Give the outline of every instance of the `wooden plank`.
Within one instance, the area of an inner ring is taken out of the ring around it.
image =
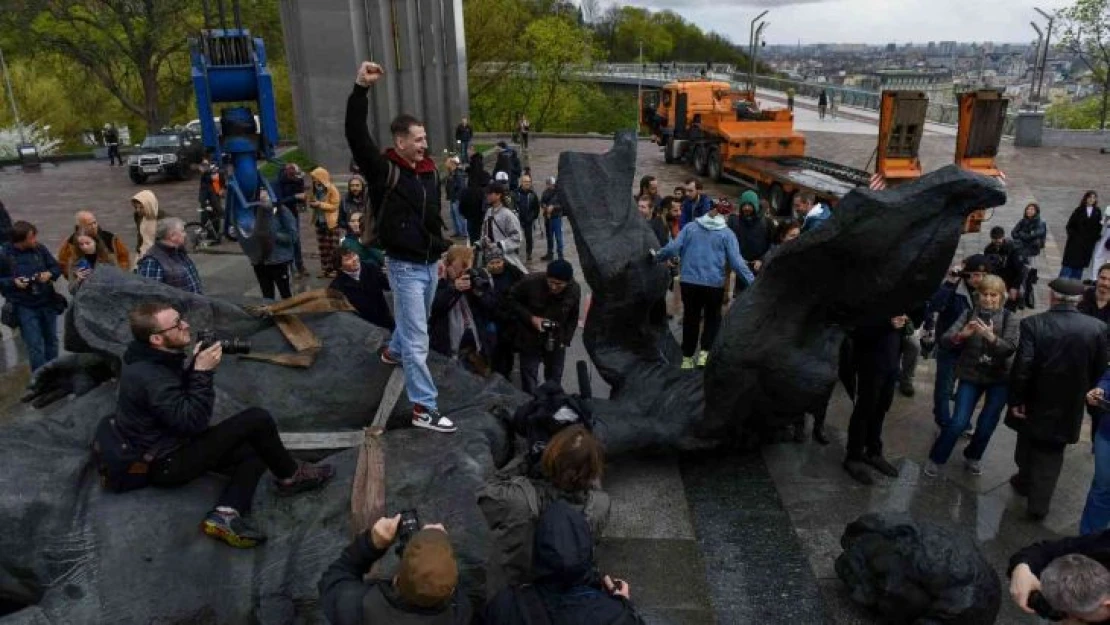
[[[308,368],[312,366],[318,354],[319,349],[311,349],[299,352],[274,354],[270,353],[258,353],[244,354],[237,356],[242,359],[253,360],[274,364],[298,368]]]
[[[287,449],[297,451],[331,449],[342,449],[356,447],[362,444],[365,438],[365,430],[357,430],[355,431],[331,432],[286,432],[280,433],[280,438]]]
[[[276,325],[288,342],[299,352],[321,348],[322,344],[320,340],[304,323],[299,317],[290,315],[278,315],[273,318]]]
[[[401,366],[396,366],[391,373],[373,420],[370,427],[370,432],[379,434],[385,431],[389,416],[396,404],[402,391],[404,390],[404,374]]]

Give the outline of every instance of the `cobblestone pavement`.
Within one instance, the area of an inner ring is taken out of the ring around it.
[[[877,621],[850,604],[832,569],[844,525],[866,511],[907,510],[919,517],[947,522],[974,533],[986,554],[1002,573],[1009,553],[1036,539],[1074,533],[1093,470],[1088,442],[1070,447],[1051,514],[1042,523],[1025,522],[1023,504],[1009,489],[1014,437],[1009,429],[999,426],[985,459],[983,476],[973,477],[953,461],[939,478],[927,479],[919,473],[934,432],[931,411],[933,361],[923,361],[916,374],[916,398],[897,397],[886,426],[887,454],[902,471],[898,479],[879,478],[876,487],[855,485],[840,469],[850,404],[838,394],[829,413],[832,445],[788,444],[767,447],[759,454],[741,457],[620,459],[611,466],[605,482],[615,498],[612,529],[598,552],[604,567],[630,580],[636,601],[654,623],[871,623]],[[189,219],[195,209],[196,180],[133,186],[122,168],[108,168],[103,162],[80,162],[48,167],[36,175],[0,170],[0,196],[15,218],[34,221],[44,243],[55,249],[71,229],[74,210],[94,209],[102,225],[133,244],[135,232],[127,199],[142,187],[154,190],[166,212]],[[1039,201],[1050,226],[1049,244],[1040,262],[1043,275],[1055,274],[1063,244],[1064,222],[1084,190],[1103,182],[1109,157],[1091,151],[1058,149],[1015,149],[1006,143],[999,158],[1008,178],[1009,204],[996,210],[981,234],[964,236],[960,255],[983,248],[989,228],[997,223],[1010,229],[1027,201]],[[207,292],[228,297],[257,296],[257,288],[247,260],[230,244],[216,254],[196,255]],[[873,135],[807,132],[811,155],[865,168],[876,145]],[[528,159],[537,181],[555,174],[560,151],[604,151],[609,139],[534,138]],[[0,345],[0,398],[10,401],[26,381],[25,355],[6,327]],[[641,142],[636,175],[654,174],[665,194],[691,175],[684,166],[665,166],[656,145]],[[953,161],[954,139],[931,134],[922,141],[921,159],[930,171]],[[1006,602],[999,623],[1033,623]],[[706,182],[709,194],[737,196],[738,187]],[[566,228],[567,258],[578,266],[569,224]],[[315,254],[313,233],[302,223],[306,253]],[[575,388],[574,367],[567,366],[566,387]],[[315,277],[297,285],[301,290],[322,285]],[[586,358],[577,339],[570,359]],[[605,386],[594,373],[594,392],[605,393]],[[537,239],[537,260],[547,242]],[[310,272],[318,271],[318,261],[308,260]]]

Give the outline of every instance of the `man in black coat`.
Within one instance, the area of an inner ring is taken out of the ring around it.
[[[516,151],[503,141],[497,143],[499,150],[494,169],[495,172],[506,172],[509,176],[509,186],[510,190],[516,190],[519,185],[520,178],[523,172],[521,161]]]
[[[580,302],[580,288],[573,278],[573,268],[568,261],[558,260],[550,263],[545,274],[530,274],[517,283],[510,292],[510,303],[516,313],[518,320],[516,340],[520,355],[521,387],[525,392],[531,394],[538,385],[538,374],[541,361],[544,365],[544,381],[562,381],[566,352],[577,328]]]
[[[902,336],[909,319],[905,314],[890,318],[877,318],[856,328],[851,334],[852,354],[851,369],[854,373],[854,384],[848,381],[846,386],[855,388],[854,405],[848,429],[847,455],[842,467],[857,481],[866,485],[873,485],[873,479],[867,469],[867,465],[889,477],[898,477],[898,470],[882,456],[882,430],[885,417],[892,403],[895,387],[899,376]]]
[[[1065,446],[1078,442],[1084,411],[1086,393],[1096,386],[1107,365],[1107,324],[1079,312],[1076,306],[1081,299],[1084,288],[1080,281],[1058,278],[1049,284],[1051,291],[1051,309],[1022,320],[1020,341],[1011,372],[1009,395],[1010,412],[1004,422],[1019,433],[1014,457],[1019,471],[1009,479],[1017,494],[1028,496],[1027,513],[1032,519],[1042,519],[1047,515],[1062,465]]]
[[[489,185],[490,177],[489,173],[481,169],[476,170],[472,167],[469,173],[467,187],[460,196],[460,212],[467,223],[470,245],[475,246],[481,237],[481,229],[485,212],[485,187]]]
[[[390,289],[389,282],[380,268],[374,265],[361,262],[357,252],[349,247],[342,246],[335,251],[336,259],[334,264],[342,269],[327,288],[343,294],[360,317],[373,324],[391,331],[395,331],[395,321],[386,301],[384,292]]]
[[[1082,280],[1084,269],[1090,264],[1094,250],[1100,239],[1102,232],[1103,214],[1097,203],[1098,198],[1096,192],[1088,191],[1084,196],[1081,205],[1074,210],[1066,225],[1067,239],[1061,265],[1060,277]]]
[[[473,129],[469,123],[469,118],[464,116],[456,128],[455,133],[455,139],[460,148],[459,153],[463,159],[467,158],[469,149],[473,136]]]
[[[990,264],[992,273],[1003,279],[1008,290],[1006,308],[1012,311],[1017,310],[1020,291],[1025,273],[1025,260],[1014,243],[1006,238],[1005,229],[999,226],[994,226],[990,232],[991,242],[986,246],[983,253],[987,258]]]
[[[1065,613],[1069,623],[1081,623],[1110,624],[1110,530],[1099,533],[1036,543],[1020,550],[1011,557],[1008,570],[1011,579],[1010,594],[1016,604],[1024,611],[1031,614],[1035,611],[1029,596],[1039,592],[1051,608]]]
[[[540,213],[540,201],[533,188],[532,176],[525,174],[520,178],[520,187],[513,194],[520,224],[524,232],[526,260],[531,261],[534,247],[533,234],[534,224]]]
[[[594,542],[586,517],[565,501],[557,499],[549,504],[539,519],[535,531],[533,555],[533,585],[504,588],[487,604],[484,614],[485,625],[528,625],[536,623],[574,623],[578,625],[642,625],[643,621],[631,604],[629,584],[621,580],[598,575],[594,559]]]
[[[211,426],[215,395],[212,382],[222,356],[221,343],[195,346],[191,363],[185,351],[192,341],[190,324],[170,304],[149,301],[129,313],[130,328],[134,338],[123,356],[115,420],[118,433],[133,449],[141,451],[148,466],[149,484],[160,487],[180,487],[212,471],[226,472],[230,478],[215,506],[200,525],[205,534],[236,547],[250,548],[266,540],[266,536],[246,520],[258,480],[267,469],[275,476],[275,494],[285,496],[320,488],[335,474],[331,465],[314,466],[295,461],[280,440],[275,422],[266,411],[253,406]]]
[[[370,531],[360,533],[341,555],[323,574],[318,585],[321,607],[330,625],[469,625],[472,611],[466,596],[457,592],[458,572],[453,548],[442,524],[425,525],[412,535],[402,553],[399,567],[393,578],[364,582],[364,577],[397,539],[401,515],[377,520]]]

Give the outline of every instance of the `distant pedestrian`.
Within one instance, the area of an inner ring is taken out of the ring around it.
[[[467,158],[469,154],[469,149],[473,136],[473,129],[470,125],[468,117],[464,116],[456,128],[455,133],[455,137],[456,141],[459,146],[459,153],[462,158]]]
[[[466,171],[462,168],[458,157],[451,157],[446,160],[447,174],[443,182],[450,211],[453,228],[452,238],[468,238],[467,222],[460,210],[461,197],[467,186],[468,177]]]
[[[2,201],[0,201],[0,246],[7,244],[11,239],[13,228],[12,220],[7,210]]]
[[[18,327],[29,357],[31,372],[35,371],[58,356],[57,316],[65,307],[65,299],[55,291],[53,284],[61,275],[61,268],[49,250],[37,241],[37,227],[25,221],[18,221],[13,224],[11,241],[0,248],[0,293],[6,301],[13,304]]]
[[[540,259],[546,261],[551,261],[557,256],[557,260],[563,260],[564,256],[563,234],[562,229],[563,210],[557,193],[557,181],[555,177],[549,177],[547,183],[546,188],[541,197],[540,203],[545,220],[545,231],[547,242],[547,254]]]
[[[1083,296],[1084,286],[1079,280],[1059,278],[1050,282],[1051,308],[1045,312],[1022,319],[1020,326],[1020,340],[1011,375],[1009,403],[1012,409],[1004,422],[1018,433],[1015,455],[1018,473],[1010,478],[1010,483],[1018,494],[1027,497],[1027,515],[1034,520],[1041,520],[1047,515],[1063,462],[1065,447],[1078,441],[1088,392],[1096,387],[1107,366],[1107,325],[1079,312],[1076,306]]]
[[[818,98],[818,107],[819,117],[822,121],[825,119],[828,107],[829,98],[826,90],[822,90]]]
[[[1067,238],[1059,277],[1083,280],[1083,270],[1091,263],[1094,250],[1102,235],[1103,229],[1103,214],[1098,205],[1098,194],[1092,190],[1085,193],[1079,205],[1072,213],[1066,225]]]
[[[795,99],[795,89],[792,87],[788,87],[786,91],[788,109],[792,112],[794,111]]]
[[[252,265],[263,298],[271,301],[275,299],[275,286],[282,299],[292,297],[290,267],[294,257],[294,244],[299,234],[296,225],[296,220],[287,208],[280,204],[273,204],[266,191],[261,191],[259,203],[255,210],[255,236],[243,240],[242,244]]]
[[[838,110],[838,104],[837,97],[835,92],[829,93],[828,100],[829,112],[834,120],[837,118]]]
[[[133,195],[130,201],[133,209],[133,215],[136,226],[137,234],[136,250],[139,258],[143,257],[154,244],[157,239],[156,232],[158,220],[165,216],[160,210],[158,200],[154,193],[149,190],[143,190]]]
[[[522,114],[518,126],[518,131],[523,149],[526,150],[529,148],[529,143],[530,123],[526,115]]]
[[[103,139],[107,149],[109,161],[109,166],[116,164],[120,166],[124,165],[119,149],[119,132],[111,123],[105,123],[103,130]]]
[[[288,163],[281,169],[273,187],[278,196],[276,202],[286,207],[292,214],[296,222],[298,233],[300,232],[300,216],[305,209],[305,185],[304,174],[295,163]],[[301,239],[298,235],[294,245],[294,265],[296,272],[293,277],[300,278],[305,278],[309,275],[304,264]]]
[[[1046,242],[1047,232],[1046,224],[1040,216],[1040,206],[1035,203],[1030,203],[1025,207],[1023,218],[1011,229],[1011,238],[1019,250],[1022,257],[1025,261],[1023,271],[1021,291],[1022,303],[1025,308],[1034,309],[1035,303],[1034,286],[1038,280],[1037,259]]]

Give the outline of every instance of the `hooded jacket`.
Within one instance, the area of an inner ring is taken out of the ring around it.
[[[164,456],[208,429],[214,406],[213,372],[185,369],[186,354],[182,352],[166,352],[134,340],[124,353],[119,382],[116,418],[120,433],[135,449],[157,459]]]
[[[1011,232],[1011,238],[1018,247],[1024,257],[1029,258],[1037,256],[1044,247],[1046,242],[1047,230],[1045,222],[1040,218],[1040,210],[1038,206],[1034,218],[1023,217],[1013,228]]]
[[[755,279],[740,251],[736,236],[728,228],[724,217],[705,215],[682,228],[678,236],[660,250],[655,257],[658,263],[677,256],[681,259],[681,283],[720,288],[724,286],[726,263],[750,285]]]
[[[532,569],[535,576],[533,589],[528,591],[538,593],[552,625],[636,625],[644,623],[629,600],[610,594],[603,589],[595,566],[593,537],[584,514],[560,499],[551,503],[540,517],[535,530]],[[520,607],[524,602],[521,587],[514,586],[502,590],[487,605],[484,613],[486,625],[524,625],[530,622]]]
[[[526,268],[519,256],[519,252],[523,239],[523,234],[518,217],[511,209],[503,205],[497,208],[491,207],[487,210],[482,224],[481,235],[499,248],[504,254],[504,258],[506,262],[526,272]]]
[[[355,84],[348,99],[345,123],[345,134],[352,153],[372,192],[371,202],[375,208],[378,237],[389,258],[410,262],[429,264],[436,263],[449,246],[443,235],[444,227],[441,212],[438,173],[431,159],[425,158],[412,165],[390,148],[383,154],[370,136],[366,123],[368,111],[367,88]],[[398,168],[397,183],[391,191],[388,183],[391,165]]]
[[[164,217],[160,212],[157,198],[151,190],[142,190],[132,196],[131,200],[140,202],[142,209],[133,213],[137,229],[137,238],[136,249],[140,258],[145,255],[156,240],[157,219]]]
[[[737,207],[741,207],[745,204],[751,205],[754,209],[751,215],[746,217],[741,209],[734,215],[730,215],[727,221],[729,227],[737,237],[742,256],[748,261],[762,260],[765,255],[769,250],[773,242],[775,231],[774,223],[761,212],[759,197],[754,191],[749,190],[741,194]]]
[[[318,167],[309,173],[313,185],[307,194],[310,200],[316,199],[320,204],[313,208],[314,224],[318,226],[324,224],[329,230],[338,227],[339,219],[339,208],[342,201],[342,197],[339,191],[331,182],[330,173],[322,167]],[[316,188],[317,183],[323,187],[323,194],[318,193]]]

